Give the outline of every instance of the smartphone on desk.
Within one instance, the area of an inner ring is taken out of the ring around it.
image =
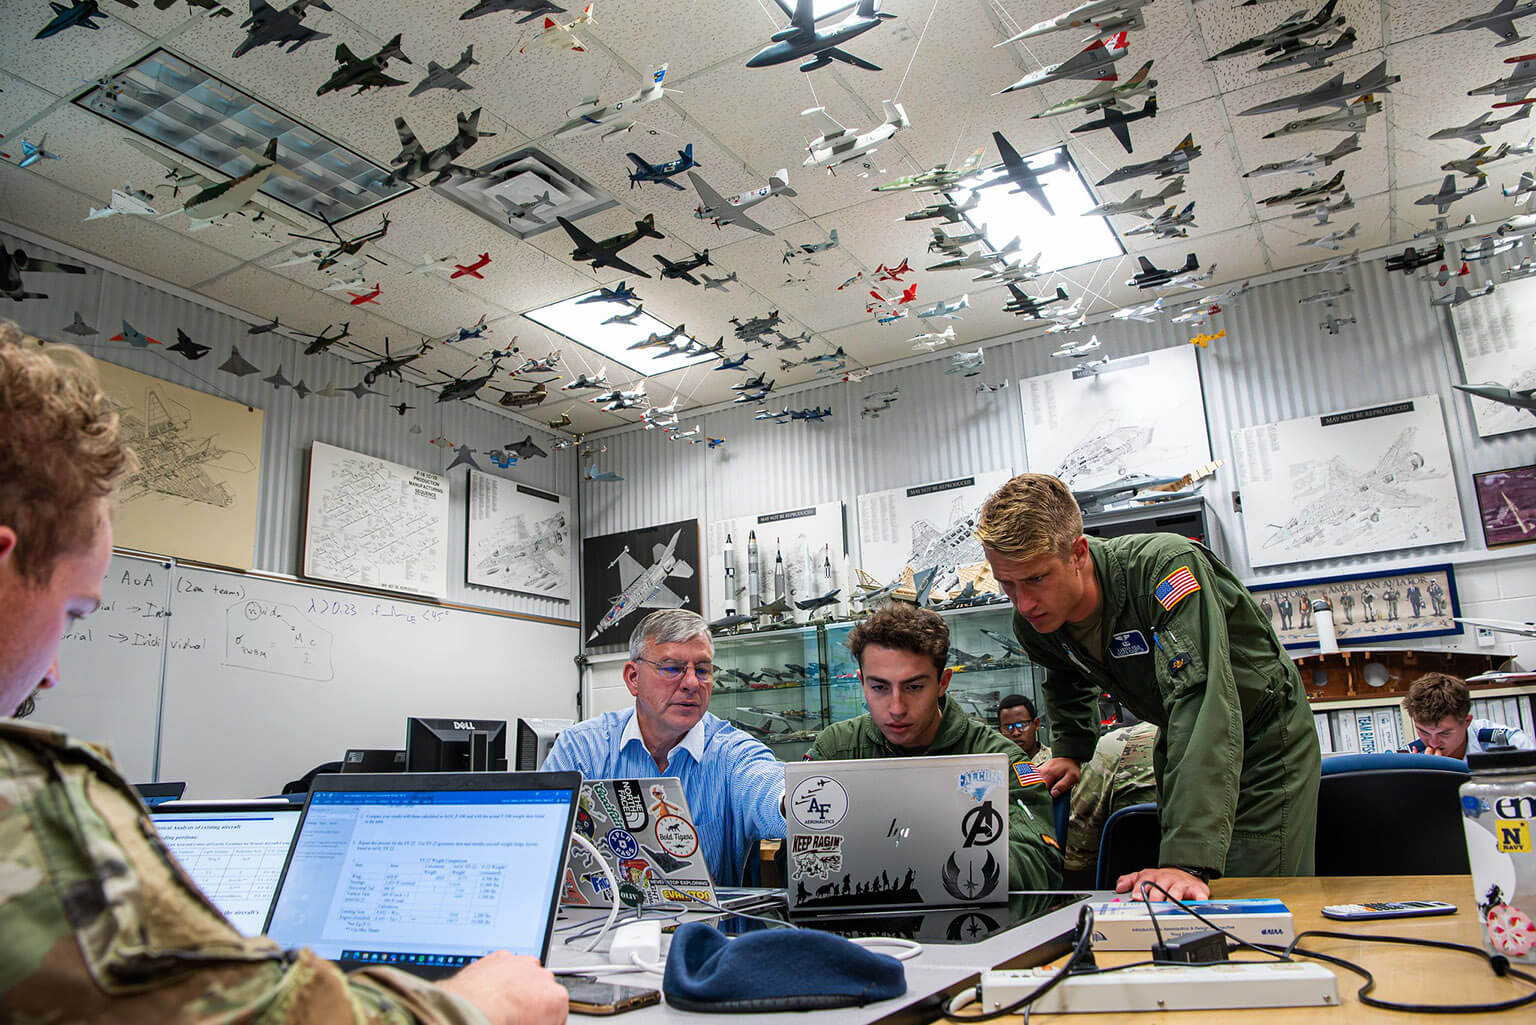
[[[556,976],[557,980],[567,989],[570,1010],[575,1013],[589,1015],[613,1015],[659,1003],[661,996],[660,990],[599,982],[588,976]]]

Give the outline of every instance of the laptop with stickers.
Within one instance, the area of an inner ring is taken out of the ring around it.
[[[789,763],[786,768],[788,901],[791,911],[847,910],[1007,903],[1008,895],[1008,757],[990,754]]]
[[[666,903],[716,903],[716,893],[680,779],[668,777],[583,781],[573,829],[597,846],[618,885],[620,904],[633,907]],[[572,842],[562,888],[562,903],[568,906],[611,906],[614,896],[603,873],[588,851]]]

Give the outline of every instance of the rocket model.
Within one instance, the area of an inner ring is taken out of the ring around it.
[[[759,563],[759,552],[755,534],[755,530],[749,530],[748,545],[748,577],[749,613],[756,616],[761,602]]]
[[[783,600],[787,594],[787,581],[786,568],[782,558],[782,553],[776,538],[776,561],[774,571],[774,595],[775,601]]]
[[[730,616],[736,614],[736,592],[735,579],[734,552],[731,535],[727,534],[725,540],[723,552],[724,569],[725,607],[725,615]]]

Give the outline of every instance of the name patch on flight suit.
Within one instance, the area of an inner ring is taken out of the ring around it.
[[[1147,640],[1140,630],[1132,630],[1112,635],[1109,648],[1109,653],[1112,658],[1118,659],[1147,654],[1150,650]]]

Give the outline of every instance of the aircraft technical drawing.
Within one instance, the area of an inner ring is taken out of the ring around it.
[[[1034,297],[1027,294],[1015,284],[1009,283],[1006,286],[1012,298],[1004,307],[1004,311],[1018,315],[1027,315],[1039,320],[1043,315],[1044,307],[1054,303],[1065,301],[1070,297],[1063,287],[1058,286],[1053,297]]]
[[[1154,195],[1144,196],[1139,188],[1125,199],[1117,201],[1107,201],[1083,212],[1082,216],[1097,216],[1134,215],[1150,220],[1153,216],[1150,211],[1163,205],[1171,198],[1184,192],[1184,179],[1181,175],[1165,185],[1162,191]]]
[[[541,15],[566,13],[566,9],[548,0],[477,0],[474,6],[459,15],[459,20],[469,20],[500,12],[522,13],[523,17],[517,19],[519,24],[526,23]]]
[[[1046,66],[1029,74],[994,94],[1000,95],[1065,79],[1092,79],[1113,81],[1115,77],[1115,62],[1125,56],[1128,51],[1126,32],[1120,32],[1108,38],[1096,40],[1067,60]]]
[[[429,174],[434,176],[429,184],[440,185],[455,177],[480,177],[479,171],[455,163],[456,159],[474,145],[479,139],[494,137],[495,133],[479,131],[478,125],[482,108],[477,108],[468,115],[461,113],[456,118],[457,129],[454,137],[440,147],[428,151],[421,145],[403,117],[396,117],[395,126],[402,148],[391,162],[396,167],[383,181],[387,184],[401,184]]]
[[[916,312],[916,316],[923,319],[942,319],[959,320],[964,319],[959,315],[970,307],[968,294],[964,294],[957,300],[948,302],[941,301]]]
[[[1172,204],[1149,222],[1132,228],[1126,231],[1126,235],[1150,234],[1160,239],[1184,238],[1188,236],[1188,228],[1199,228],[1194,219],[1195,201],[1190,201],[1183,209],[1177,211]]]
[[[327,11],[333,10],[325,0],[296,0],[288,8],[280,10],[273,8],[264,0],[250,0],[250,14],[239,27],[247,29],[247,36],[232,53],[232,58],[238,58],[255,48],[270,44],[280,47],[287,45],[287,53],[293,53],[310,41],[329,37],[328,33],[320,32],[302,24],[303,15],[312,7]]]
[[[983,155],[983,148],[977,148],[959,165],[953,169],[941,164],[918,174],[900,178],[871,188],[875,192],[905,191],[946,191],[958,185],[975,172]]]
[[[570,120],[555,132],[555,137],[562,139],[597,132],[605,139],[629,130],[636,124],[624,112],[655,101],[664,94],[663,82],[668,66],[663,64],[652,74],[651,82],[627,98],[610,104],[602,104],[598,96],[589,96],[566,113]]]
[[[1363,95],[1391,92],[1390,86],[1401,81],[1401,76],[1387,75],[1385,59],[1354,81],[1348,81],[1342,73],[1309,90],[1256,105],[1239,112],[1239,116],[1248,116],[1293,110],[1299,112],[1321,106],[1343,106]]]
[[[473,55],[473,45],[471,42],[464,50],[458,59],[452,66],[445,68],[435,61],[429,61],[427,73],[408,95],[414,97],[433,89],[441,89],[451,91],[465,91],[474,88],[460,77],[467,69],[480,63]]]
[[[1471,186],[1458,189],[1456,185],[1456,175],[1448,174],[1444,178],[1438,191],[1424,196],[1414,201],[1416,205],[1433,205],[1442,217],[1446,214],[1452,204],[1462,199],[1486,188],[1488,184],[1486,175],[1478,175]]]
[[[1263,139],[1276,139],[1311,131],[1338,131],[1352,134],[1364,132],[1369,118],[1383,110],[1383,103],[1368,94],[1339,109],[1309,118],[1292,121],[1281,127],[1264,135]]]
[[[684,149],[678,151],[678,158],[658,164],[651,164],[634,152],[627,152],[626,156],[636,166],[629,174],[630,189],[635,188],[637,184],[656,183],[678,191],[683,191],[683,187],[670,179],[675,175],[689,169],[701,166],[693,159],[693,143],[687,143]]]
[[[1011,184],[1010,193],[1025,193],[1035,199],[1049,215],[1054,216],[1054,211],[1046,196],[1038,176],[1070,166],[1065,149],[1061,150],[1054,161],[1045,167],[1034,168],[1025,160],[1000,132],[994,131],[992,135],[1000,155],[1001,164],[985,169],[982,175],[1001,170],[1001,175],[980,180],[975,189],[985,188],[1001,184]]]
[[[139,470],[125,479],[119,489],[118,500],[124,503],[135,502],[153,493],[219,508],[229,508],[235,497],[225,482],[212,478],[210,468],[230,473],[250,474],[256,467],[246,455],[217,447],[215,435],[199,438],[191,437],[192,421],[188,411],[163,397],[154,387],[146,389],[143,409],[118,405],[123,440],[132,446],[140,464]]]
[[[883,143],[900,131],[912,125],[902,105],[891,100],[882,100],[886,120],[862,133],[851,132],[819,106],[802,111],[802,115],[815,118],[823,129],[822,134],[807,144],[808,156],[802,163],[807,167],[824,167],[830,172],[840,165],[856,160],[873,152]]]
[[[1119,85],[1103,82],[1087,93],[1053,104],[1031,118],[1038,119],[1056,116],[1080,110],[1111,109],[1126,110],[1125,101],[1138,94],[1151,92],[1158,85],[1157,80],[1148,78],[1153,62],[1148,60],[1128,79]]]
[[[600,241],[594,241],[563,216],[557,216],[556,220],[576,244],[576,248],[572,251],[571,258],[579,262],[589,262],[593,270],[609,265],[648,278],[651,274],[617,256],[620,251],[644,237],[664,239],[664,235],[654,228],[654,215],[648,214],[644,219],[635,222],[634,230],[620,233]]]
[[[1157,97],[1150,96],[1140,111],[1125,110],[1116,106],[1106,106],[1099,108],[1099,116],[1071,129],[1071,134],[1079,134],[1108,129],[1127,153],[1133,152],[1129,129],[1129,125],[1136,121],[1157,117]]]
[[[86,268],[78,265],[53,261],[40,260],[30,257],[23,249],[9,250],[0,242],[0,296],[16,301],[48,298],[48,294],[28,291],[24,288],[22,274],[27,273],[61,273],[83,275],[87,273]]]
[[[1515,121],[1527,119],[1531,116],[1530,106],[1522,105],[1516,112],[1502,119],[1493,119],[1491,112],[1484,112],[1465,124],[1441,129],[1428,136],[1431,141],[1452,140],[1461,140],[1480,145],[1485,144],[1485,136]]]
[[[401,34],[397,34],[375,53],[366,58],[360,58],[353,54],[345,44],[339,44],[334,54],[338,66],[329,79],[316,90],[316,97],[356,86],[355,97],[371,88],[383,88],[404,85],[404,81],[385,74],[384,70],[393,58],[408,64],[412,63],[401,49]]]
[[[722,196],[694,171],[689,171],[688,175],[700,199],[700,204],[695,208],[694,217],[712,221],[718,229],[727,224],[734,224],[770,237],[774,233],[746,215],[746,210],[774,196],[797,197],[797,191],[789,186],[787,169],[781,169],[771,176],[767,185],[727,198]]]
[[[1436,35],[1481,29],[1486,29],[1500,37],[1499,47],[1511,45],[1523,39],[1514,25],[1515,20],[1536,14],[1536,3],[1531,0],[1521,3],[1511,0],[1499,0],[1493,8],[1485,12],[1464,17],[1431,33]]]
[[[573,31],[584,24],[595,24],[592,3],[588,3],[580,14],[570,22],[560,23],[546,16],[542,28],[519,49],[519,53],[524,53],[531,47],[558,46],[575,52],[585,52],[585,46]]]
[[[1342,29],[1346,21],[1343,17],[1333,17],[1338,0],[1329,0],[1318,12],[1310,17],[1303,11],[1293,14],[1274,27],[1231,46],[1207,58],[1208,63],[1262,49],[1265,53],[1278,52],[1286,43],[1305,39],[1336,28]]]
[[[1182,141],[1167,154],[1151,160],[1118,168],[1095,184],[1100,187],[1150,175],[1160,179],[1173,178],[1187,173],[1192,161],[1203,154],[1202,147],[1194,144],[1191,134],[1187,134]]]
[[[557,566],[549,555],[556,552],[561,564],[565,563],[570,530],[564,513],[558,513],[535,523],[530,530],[520,514],[489,541],[483,554],[474,553],[476,569],[487,577],[496,574],[519,575],[529,582],[544,578],[551,580],[563,579],[568,569]]]
[[[746,61],[747,68],[768,67],[806,58],[798,67],[804,73],[827,66],[835,60],[864,70],[879,71],[881,67],[841,49],[843,45],[882,23],[897,16],[879,10],[881,0],[859,0],[854,9],[841,21],[821,29],[816,28],[815,0],[795,0],[793,9],[786,0],[775,0],[790,18],[789,24],[771,35],[771,43]]]
[[[1167,285],[1181,275],[1199,270],[1199,263],[1195,253],[1189,253],[1182,268],[1175,270],[1167,270],[1156,267],[1145,257],[1137,257],[1141,270],[1127,281],[1127,285],[1143,289]]]
[[[1282,161],[1263,164],[1244,174],[1244,178],[1256,178],[1289,173],[1298,173],[1312,176],[1332,165],[1336,160],[1360,150],[1360,133],[1354,133],[1331,150],[1321,155],[1309,151],[1305,156]]]

